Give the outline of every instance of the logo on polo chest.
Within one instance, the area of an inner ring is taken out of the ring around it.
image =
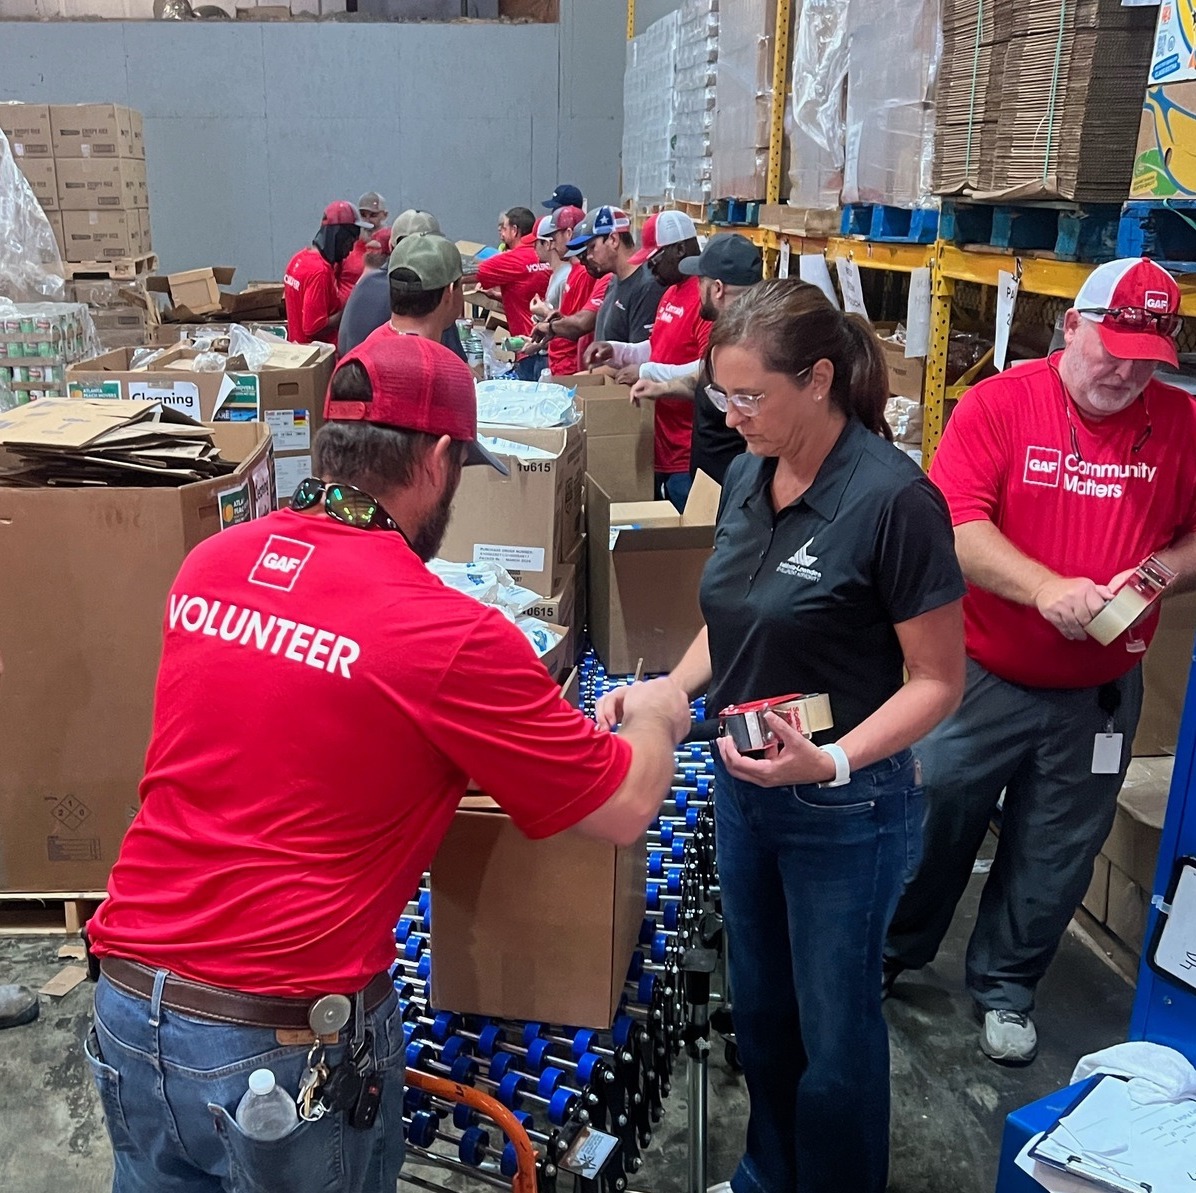
[[[819,558],[810,552],[813,540],[811,538],[790,557],[778,564],[776,571],[781,574],[799,577],[814,582],[821,581],[822,573],[812,568]]]

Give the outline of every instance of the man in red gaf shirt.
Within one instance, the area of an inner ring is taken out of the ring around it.
[[[338,292],[342,308],[366,267],[365,259],[368,249],[368,242],[387,225],[388,215],[386,200],[377,192],[370,191],[362,195],[357,206],[361,221],[368,226],[363,228],[349,255],[342,264],[338,278]]]
[[[998,1063],[1028,1063],[1035,1057],[1034,993],[1091,878],[1094,859],[1109,833],[1129,760],[1142,699],[1141,661],[1157,625],[1157,609],[1104,646],[1084,630],[1142,562],[1153,555],[1178,575],[1170,593],[1196,585],[1196,404],[1186,393],[1152,379],[1160,361],[1175,366],[1180,293],[1170,274],[1149,260],[1131,259],[1100,265],[1087,279],[1065,317],[1063,352],[1008,370],[972,388],[950,419],[930,472],[950,503],[960,561],[970,587],[964,603],[968,674],[963,705],[920,745],[928,807],[922,869],[903,897],[888,933],[885,982],[933,960],[968,880],[998,798],[1005,791],[999,842],[967,951],[966,984],[983,1018],[981,1049]]]
[[[393,1193],[403,1154],[404,1026],[387,969],[394,960],[393,925],[441,843],[470,777],[492,796],[526,835],[540,839],[570,829],[622,844],[638,840],[671,786],[675,745],[689,728],[688,700],[671,680],[658,680],[629,692],[621,733],[609,736],[567,703],[519,630],[498,612],[446,587],[425,566],[441,543],[463,464],[496,464],[476,441],[476,398],[470,368],[442,346],[420,336],[375,336],[341,361],[332,381],[314,457],[319,478],[301,484],[291,508],[209,538],[187,557],[168,597],[153,729],[140,801],[89,934],[101,971],[88,1049],[116,1156],[115,1193],[244,1189]],[[379,1115],[371,1128],[334,1106],[269,1145],[248,1138],[234,1116],[252,1070],[269,1067],[281,1089],[294,1098],[313,1051],[334,1071],[359,1044],[381,1084]],[[330,995],[348,1021],[328,1028],[321,1049],[308,1022],[317,999]]]
[[[308,343],[318,340],[336,345],[336,334],[344,304],[338,289],[339,268],[352,250],[363,228],[368,227],[351,203],[341,200],[332,203],[325,209],[320,228],[310,247],[301,250],[293,257],[284,274],[284,292],[289,340],[298,343]]]
[[[528,208],[516,207],[505,213],[506,226],[513,231],[503,235],[508,249],[479,263],[476,274],[467,276],[466,280],[476,280],[483,289],[498,289],[511,337],[530,337],[533,330],[533,320],[530,310],[531,301],[546,294],[552,272],[552,265],[539,260],[536,250],[534,233],[535,217]],[[542,351],[536,351],[517,360],[514,371],[521,380],[535,381],[547,367],[547,355]]]
[[[649,339],[642,343],[597,342],[584,354],[587,367],[611,363],[620,370],[617,380],[626,385],[640,380],[667,381],[694,371],[704,355],[713,324],[703,316],[699,278],[681,273],[680,262],[700,253],[694,221],[682,212],[670,210],[659,213],[655,231],[657,248],[648,261],[648,268],[660,283],[668,287],[661,298]],[[655,482],[658,498],[670,500],[678,510],[683,510],[692,482],[689,470],[693,424],[693,402],[682,398],[658,398],[655,411]]]

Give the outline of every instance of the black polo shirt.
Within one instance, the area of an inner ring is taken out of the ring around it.
[[[647,341],[656,316],[657,307],[665,289],[656,279],[646,265],[642,265],[624,279],[613,276],[596,317],[594,340],[630,343]]]
[[[712,557],[702,577],[701,605],[708,628],[713,677],[707,704],[711,715],[727,705],[791,693],[826,692],[830,697],[835,729],[814,738],[818,743],[836,740],[871,715],[903,685],[903,656],[894,626],[963,597],[964,591],[948,510],[942,495],[909,457],[853,419],[849,421],[805,495],[775,514],[769,493],[777,461],[745,454],[731,463],[723,488]]]

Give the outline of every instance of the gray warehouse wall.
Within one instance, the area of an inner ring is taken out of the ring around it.
[[[241,280],[279,277],[291,255],[311,240],[326,202],[378,188],[394,213],[413,205],[435,212],[449,236],[494,242],[499,209],[519,204],[539,209],[558,181],[573,181],[594,201],[618,201],[626,9],[621,0],[564,0],[558,25],[350,23],[0,22],[0,100],[61,103],[114,101],[143,111],[154,243],[163,268],[171,271],[212,264],[235,264]]]
[[[635,13],[636,33],[642,32],[657,20],[680,7],[682,0],[637,0]]]

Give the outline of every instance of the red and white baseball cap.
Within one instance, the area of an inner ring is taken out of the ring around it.
[[[1096,324],[1105,349],[1118,359],[1159,361],[1175,366],[1179,361],[1173,332],[1179,327],[1180,292],[1172,274],[1148,258],[1117,259],[1099,266],[1087,278],[1072,305],[1084,318]]]
[[[509,469],[477,442],[477,404],[474,377],[468,365],[443,345],[419,335],[397,333],[386,323],[339,362],[338,371],[351,361],[361,364],[369,378],[372,392],[371,401],[333,399],[331,385],[324,406],[324,420],[361,421],[451,438],[469,445],[466,464],[488,464],[507,477]]]
[[[641,246],[629,257],[629,263],[637,266],[644,263],[659,248],[656,237],[656,229],[658,214],[654,213],[646,218],[641,229]]]
[[[693,219],[683,212],[672,210],[665,210],[658,214],[655,229],[656,244],[658,249],[674,244],[697,238],[697,229]]]
[[[551,238],[553,232],[551,215],[546,215],[539,218],[536,222],[534,229],[534,235],[537,240],[546,240]]]
[[[360,218],[357,208],[350,201],[341,200],[330,203],[324,210],[321,226],[354,225],[363,228],[372,228],[370,224]]]
[[[547,217],[549,234],[557,232],[571,232],[585,220],[585,212],[579,207],[569,205],[557,208]]]

